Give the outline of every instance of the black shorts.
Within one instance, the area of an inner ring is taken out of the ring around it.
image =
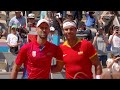
[[[14,54],[18,54],[18,46],[16,47],[10,47],[10,52]]]

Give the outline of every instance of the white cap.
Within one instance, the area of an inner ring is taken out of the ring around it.
[[[40,19],[37,24],[36,26],[39,27],[41,23],[42,24],[44,22],[48,24],[49,26],[49,21],[45,19]]]
[[[31,13],[29,15],[28,13],[28,18],[35,18],[35,14]]]
[[[55,31],[55,28],[51,26],[50,29],[50,31]]]

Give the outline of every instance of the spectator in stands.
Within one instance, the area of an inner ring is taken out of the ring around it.
[[[9,26],[8,33],[11,33],[11,26],[14,25],[18,25],[16,26],[20,28],[26,25],[26,21],[25,17],[21,15],[21,11],[15,11],[15,16],[12,18],[11,19],[9,23]]]
[[[12,25],[11,29],[11,33],[9,35],[8,33],[7,39],[7,43],[10,48],[10,52],[13,54],[17,54],[19,49],[19,44],[20,46],[22,39],[21,41],[21,36],[20,38],[19,33],[18,35],[16,31],[17,27],[16,25]]]
[[[96,20],[94,16],[94,12],[92,11],[90,11],[86,13],[86,23],[85,24],[87,28],[94,28],[95,26],[95,24]]]
[[[109,44],[111,44],[111,51],[116,53],[117,51],[120,55],[120,26],[114,26],[113,29],[113,34],[109,36]]]
[[[108,32],[108,39],[109,37],[109,36],[113,34],[113,29],[114,25],[111,25]],[[107,51],[111,51],[111,44],[108,44],[107,49]]]
[[[31,13],[29,14],[28,15],[28,24],[27,22],[28,25],[26,26],[31,27],[36,27],[35,18],[35,14]]]
[[[108,39],[106,35],[103,27],[101,27],[98,29],[98,33],[97,31],[95,38],[94,36],[93,44],[96,48],[98,53],[99,59],[102,63],[103,68],[107,67],[106,66],[107,54],[107,49],[106,48],[108,44]]]
[[[50,26],[54,27],[57,32],[58,35],[61,36],[62,36],[62,32],[61,27],[62,23],[59,17],[59,14],[55,13],[54,13],[51,11],[47,11],[47,15],[46,19],[50,22]]]
[[[74,17],[72,12],[68,11],[66,13],[66,19],[71,20],[71,21],[74,20]]]
[[[107,66],[107,71],[103,72],[101,76],[101,79],[120,79],[120,54],[116,52],[116,53],[111,52],[110,57],[111,58],[108,58],[106,62]]]
[[[0,39],[4,37],[6,40],[7,34],[7,27],[2,23],[0,23]]]
[[[97,21],[96,16],[93,14],[96,12],[92,11],[88,11],[90,12],[86,12],[85,16],[86,14],[86,23],[85,21],[86,28],[91,30],[92,31],[92,35],[94,39],[95,33],[98,31],[94,28],[96,28],[96,24],[98,24]]]
[[[116,14],[112,11],[103,11],[103,12],[99,18],[99,20],[98,20],[101,26],[104,26],[106,34],[107,32],[108,34],[108,30],[111,25],[112,25],[115,15]]]
[[[118,53],[111,53],[111,57],[109,58],[108,59],[106,62],[108,70],[111,70],[113,72],[111,73],[118,72],[120,73],[120,54]]]
[[[82,11],[72,11],[74,20],[76,20],[77,24],[77,28],[78,27],[80,26],[80,22],[82,19]]]
[[[92,34],[91,30],[87,29],[86,28],[85,23],[84,25],[84,21],[79,28],[76,35],[78,35],[76,36],[82,39],[86,39],[90,41],[92,41]]]
[[[50,32],[48,36],[48,41],[52,43],[53,43],[53,36],[55,33],[55,28],[54,27],[50,27]]]

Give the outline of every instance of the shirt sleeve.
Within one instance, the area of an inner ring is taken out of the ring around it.
[[[26,61],[27,55],[27,47],[29,46],[25,45],[22,47],[21,48],[16,58],[15,62],[17,65],[21,65]]]
[[[89,40],[87,43],[87,47],[88,55],[89,59],[93,58],[97,53],[95,48]]]
[[[63,53],[61,48],[59,47],[61,46],[57,46],[55,57],[57,60],[63,60]]]
[[[9,26],[12,26],[13,24],[13,20],[11,19],[9,23]]]

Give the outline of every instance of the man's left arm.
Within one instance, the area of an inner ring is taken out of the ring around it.
[[[56,61],[56,65],[53,65],[51,68],[51,72],[53,73],[57,72],[61,72],[61,71],[63,68],[64,64],[63,57],[63,53],[60,47],[58,46],[56,49],[55,55]]]
[[[51,73],[61,72],[63,68],[64,64],[65,63],[61,60],[56,60],[56,65],[53,65],[51,68]]]
[[[97,79],[100,79],[102,72],[102,67],[100,62],[98,58],[98,57],[97,53],[96,55],[93,55],[95,56],[90,59],[92,63],[95,67],[95,76],[96,74],[95,78]]]
[[[95,71],[96,79],[100,79],[100,75],[102,74],[102,67],[100,61],[99,61],[97,53],[94,47],[90,41],[87,45],[88,45],[88,47],[89,53],[88,51],[89,58],[94,66],[95,66]]]

